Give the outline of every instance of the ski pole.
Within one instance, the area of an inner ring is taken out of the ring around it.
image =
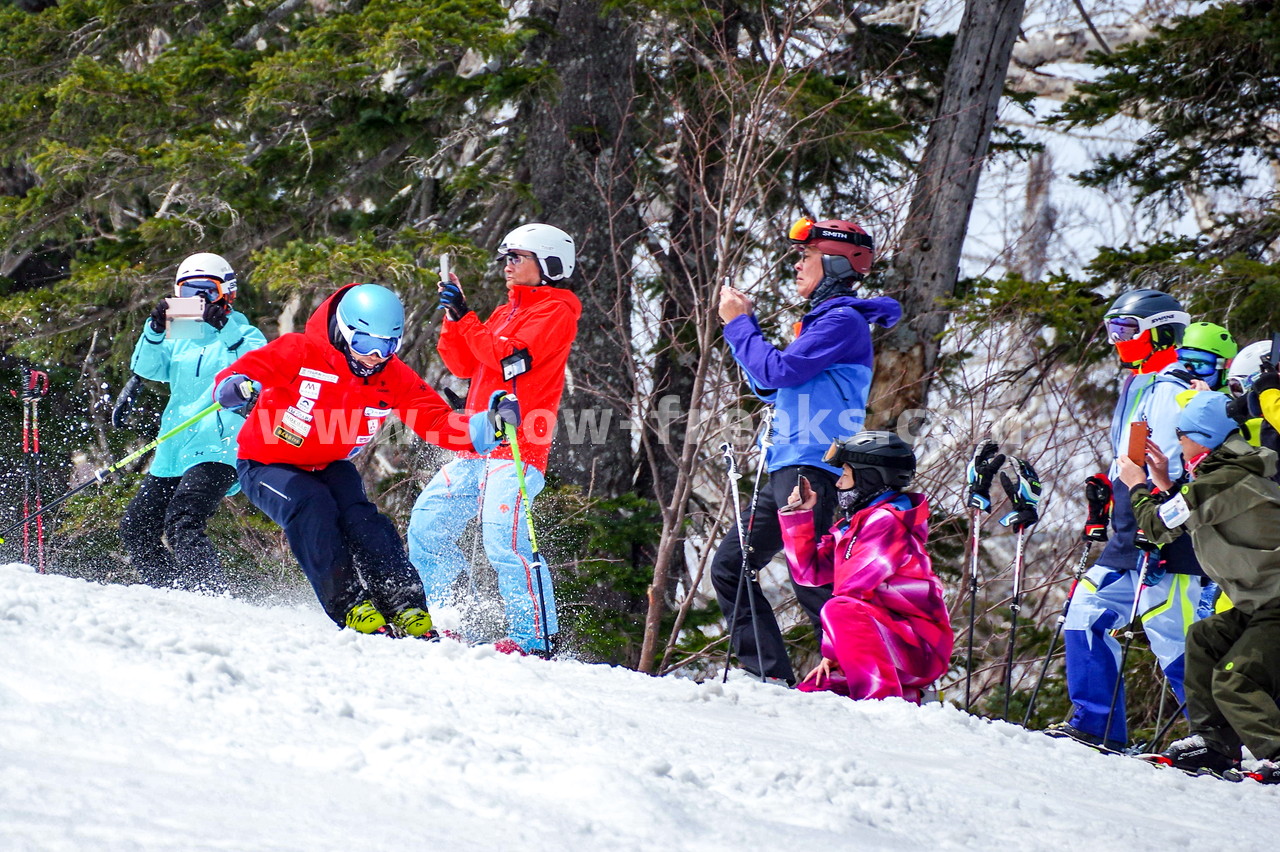
[[[1023,572],[1025,565],[1025,545],[1028,528],[1039,521],[1037,509],[1041,492],[1041,483],[1033,467],[1025,459],[1015,458],[1014,462],[1018,472],[1016,483],[1004,473],[1000,472],[1000,481],[1010,500],[1011,511],[999,520],[1002,525],[1016,529],[1016,539],[1012,593],[1010,604],[1010,625],[1005,672],[1004,708],[1002,719],[1008,721],[1010,711],[1018,618],[1021,602]]]
[[[511,446],[513,462],[516,470],[519,489],[524,506],[526,525],[530,540],[533,562],[532,568],[535,572],[541,619],[544,647],[547,657],[551,657],[551,651],[545,594],[542,575],[544,566],[537,542],[535,528],[532,520],[531,503],[527,490],[524,470],[515,426],[506,422],[505,427],[506,436]]]
[[[1070,607],[1071,599],[1080,581],[1086,573],[1093,542],[1106,542],[1108,538],[1107,529],[1109,525],[1113,506],[1113,491],[1107,473],[1099,473],[1086,479],[1085,492],[1088,509],[1086,520],[1080,537],[1085,543],[1075,570],[1072,584],[1060,613],[1056,621],[1055,630],[1030,699],[1023,723],[1024,728],[1028,725],[1041,688],[1046,676],[1056,645],[1062,634]]]
[[[34,470],[33,489],[35,496],[38,572],[42,574],[46,572],[45,551],[44,520],[42,510],[42,472],[38,404],[49,389],[48,374],[40,371],[31,371],[31,379],[29,383],[32,437],[32,458]]]
[[[1086,542],[1082,550],[1080,558],[1073,573],[1073,581],[1062,609],[1056,620],[1055,631],[1052,637],[1038,677],[1029,701],[1023,722],[1023,727],[1027,726],[1033,713],[1038,696],[1048,671],[1056,645],[1062,634],[1069,609],[1071,598],[1086,571],[1092,547],[1092,542]]]
[[[59,506],[75,495],[92,485],[104,483],[108,476],[119,470],[208,415],[222,408],[220,403],[214,402],[209,406],[108,467],[94,473],[90,479],[69,491],[50,503],[41,507],[39,514],[43,514]],[[0,531],[0,544],[4,543],[5,537],[24,523],[26,519],[19,521]]]
[[[764,452],[771,443],[771,409],[766,409],[767,413],[761,445],[762,451],[751,502],[751,514],[744,527],[741,503],[736,482],[742,477],[738,470],[732,447],[728,442],[722,444],[721,449],[727,465],[731,497],[733,502],[742,558],[738,585],[736,590],[733,611],[729,625],[729,653],[737,653],[734,648],[738,615],[742,602],[742,594],[745,586],[760,671],[759,675],[761,682],[765,681],[763,660],[759,656],[761,646],[755,600],[755,578],[750,568],[751,536],[754,525],[755,509],[761,472],[764,465]],[[728,666],[727,661],[721,682],[727,682]]]
[[[971,689],[974,655],[974,642],[977,607],[976,601],[979,588],[978,574],[981,515],[991,510],[990,487],[996,473],[1004,463],[1006,457],[998,452],[998,445],[992,441],[987,441],[977,446],[966,470],[967,493],[966,506],[971,509],[970,526],[970,583],[969,588],[970,604],[965,681],[965,711],[969,712],[971,705]]]
[[[1138,619],[1140,610],[1140,603],[1151,560],[1155,551],[1151,549],[1144,549],[1134,600],[1128,622],[1125,627],[1124,640],[1103,736],[1103,743],[1105,747],[1110,735],[1111,727],[1116,709],[1124,675],[1127,658],[1134,635],[1134,621]]]

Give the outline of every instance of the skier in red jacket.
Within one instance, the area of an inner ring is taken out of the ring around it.
[[[438,347],[445,364],[454,375],[471,380],[466,412],[483,411],[492,394],[509,391],[519,397],[524,422],[516,429],[530,501],[541,490],[564,381],[565,367],[576,332],[582,305],[571,291],[549,285],[569,279],[575,267],[574,240],[562,230],[545,224],[528,224],[511,231],[500,244],[509,299],[483,324],[468,307],[456,276],[441,285],[441,305],[446,314]],[[551,576],[535,574],[522,499],[509,445],[487,455],[467,452],[441,469],[421,493],[414,506],[408,533],[410,559],[421,575],[431,605],[446,604],[454,580],[469,561],[456,544],[468,521],[479,513],[486,556],[496,572],[507,619],[507,637],[497,645],[511,654],[550,649],[550,637],[558,631]]]
[[[227,409],[240,410],[254,404],[239,434],[237,473],[246,496],[284,529],[292,549],[325,610],[335,622],[365,633],[381,632],[389,622],[399,632],[416,636],[428,635],[432,626],[419,577],[410,564],[396,528],[369,500],[352,458],[371,442],[392,411],[423,439],[450,449],[493,448],[505,422],[520,422],[514,398],[495,395],[491,406],[468,421],[454,415],[448,404],[396,355],[403,335],[404,311],[397,295],[375,284],[352,284],[341,289],[314,311],[303,333],[289,333],[236,360],[218,374],[213,397]]]

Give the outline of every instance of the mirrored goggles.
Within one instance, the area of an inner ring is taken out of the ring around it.
[[[803,244],[815,239],[823,239],[849,243],[870,249],[873,248],[873,241],[869,235],[853,232],[820,227],[813,221],[803,216],[791,226],[788,232],[788,239],[795,243]]]
[[[1221,369],[1225,366],[1225,360],[1212,353],[1197,349],[1179,348],[1176,352],[1179,363],[1188,371],[1199,378],[1205,379],[1212,378]]]
[[[1181,311],[1165,311],[1148,317],[1126,316],[1105,317],[1104,324],[1110,344],[1136,339],[1144,332],[1166,324],[1174,323],[1186,325],[1191,321],[1188,313]]]
[[[176,285],[177,295],[181,297],[190,297],[199,296],[210,302],[216,301],[224,296],[222,282],[213,278],[187,278]]]
[[[353,331],[348,341],[350,349],[355,353],[363,356],[376,355],[382,358],[389,358],[399,350],[401,343],[401,338],[390,338],[377,336],[361,331]]]

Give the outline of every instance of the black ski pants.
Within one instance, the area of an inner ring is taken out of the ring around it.
[[[1224,611],[1192,624],[1187,637],[1185,692],[1192,731],[1229,753],[1238,754],[1240,745],[1245,744],[1256,758],[1280,760],[1280,643],[1280,608],[1279,604],[1248,614],[1236,609]]]
[[[742,553],[737,529],[733,527],[720,543],[711,563],[711,579],[733,638],[733,651],[743,668],[755,675],[782,679],[793,685],[797,680],[788,656],[780,629],[772,609],[757,580],[744,578]],[[806,477],[819,499],[814,512],[817,537],[825,534],[831,525],[838,500],[835,485],[837,477],[824,469],[806,466],[791,466],[772,471],[761,484],[753,522],[750,505],[744,502],[742,524],[749,530],[750,565],[757,573],[783,549],[782,535],[777,513],[779,507],[786,504],[801,475]],[[832,596],[832,586],[810,587],[797,584],[792,579],[792,586],[802,608],[821,638],[820,613],[822,607]]]
[[[180,477],[156,477],[148,474],[124,513],[119,529],[124,547],[144,583],[157,587],[174,587],[215,592],[225,591],[226,584],[219,558],[206,533],[206,525],[236,478],[235,468],[219,462],[204,462],[191,467]]]
[[[291,548],[327,615],[340,626],[345,626],[345,616],[354,605],[368,598],[388,619],[410,607],[427,609],[421,578],[408,560],[403,542],[390,519],[380,513],[367,496],[360,474],[350,461],[336,461],[315,472],[286,464],[267,464],[241,459],[238,465],[240,483],[248,499],[284,529]]]

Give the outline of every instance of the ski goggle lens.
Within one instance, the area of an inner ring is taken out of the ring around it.
[[[382,358],[389,358],[398,351],[402,338],[389,338],[376,336],[362,331],[354,331],[350,337],[349,344],[352,351],[361,356],[377,355]]]
[[[788,237],[791,241],[800,243],[807,242],[811,235],[814,222],[807,218],[801,218],[794,223],[789,230]]]
[[[1177,349],[1177,356],[1180,363],[1189,371],[1200,378],[1210,378],[1220,369],[1220,359],[1214,354],[1194,349]]]
[[[211,302],[216,301],[222,296],[221,282],[211,278],[189,278],[177,284],[178,293],[179,297],[192,297],[197,296],[202,297]]]
[[[1190,323],[1190,315],[1182,311],[1165,311],[1148,317],[1126,316],[1113,316],[1103,319],[1109,343],[1114,344],[1135,339],[1144,332],[1166,324],[1180,324],[1184,327]]]

